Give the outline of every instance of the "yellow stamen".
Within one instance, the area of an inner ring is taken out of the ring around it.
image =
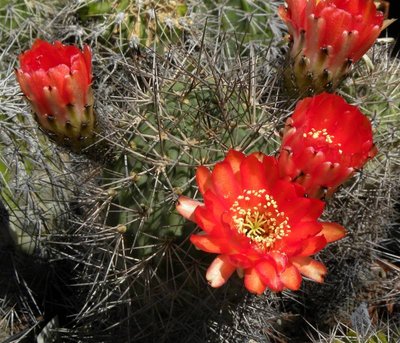
[[[341,147],[341,144],[339,143],[334,144],[334,136],[328,134],[327,129],[317,130],[313,128],[311,128],[311,129],[308,133],[304,133],[303,136],[305,138],[310,137],[314,139],[318,139],[320,138],[324,139],[326,143],[336,145],[337,147]],[[339,153],[342,154],[342,150],[340,149],[338,149]]]
[[[268,194],[264,188],[260,190],[246,190],[243,192],[247,196],[239,196],[230,209],[232,212],[232,218],[234,225],[238,232],[246,236],[260,248],[263,250],[270,250],[276,241],[288,235],[290,231],[289,219],[286,217],[284,212],[278,210],[278,205],[273,197]],[[251,206],[250,201],[255,199],[257,197],[257,206]]]

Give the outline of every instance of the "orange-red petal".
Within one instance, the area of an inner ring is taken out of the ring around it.
[[[199,206],[203,206],[203,203],[185,196],[179,196],[177,204],[176,209],[180,215],[189,220],[194,221],[194,215],[195,209]]]
[[[242,188],[249,190],[259,190],[267,188],[268,183],[267,180],[267,175],[265,172],[262,164],[254,154],[244,159],[241,165],[240,169],[242,181]]]
[[[271,262],[267,261],[261,261],[263,262],[258,263],[255,268],[263,283],[267,285],[272,291],[278,292],[282,290],[283,286],[278,276],[278,275],[276,267],[272,261]]]
[[[209,267],[206,274],[206,278],[211,286],[215,288],[222,286],[229,278],[236,269],[229,261],[228,257],[225,255],[220,255],[216,257]]]
[[[251,292],[259,295],[263,293],[265,290],[267,286],[263,282],[260,276],[256,270],[255,268],[254,268],[245,269],[244,283],[247,290]]]
[[[301,249],[298,254],[298,256],[309,256],[315,254],[325,247],[327,244],[325,237],[321,236],[315,236],[317,237],[312,237],[305,240],[300,243],[301,245]]]
[[[212,173],[212,179],[214,187],[216,193],[220,195],[220,197],[231,204],[234,201],[241,191],[240,187],[236,180],[235,176],[229,163],[221,162],[216,165]]]
[[[297,290],[301,287],[302,278],[300,273],[296,267],[290,264],[280,276],[280,279],[284,287],[285,287],[291,290]]]
[[[221,240],[215,237],[213,237],[205,234],[203,235],[191,235],[190,237],[190,241],[199,249],[206,252],[213,253],[217,253],[219,254],[223,252],[224,242],[221,242]],[[225,248],[229,248],[226,245],[225,246]]]
[[[326,222],[322,224],[322,228],[321,233],[325,238],[328,243],[330,243],[341,239],[346,236],[347,231],[344,227],[336,223]]]
[[[199,166],[196,171],[196,181],[199,188],[200,193],[204,195],[205,192],[212,186],[211,173],[207,168],[203,166]]]
[[[309,257],[294,257],[290,259],[292,263],[299,271],[303,275],[317,282],[322,283],[327,272],[326,266],[321,263],[316,261]]]
[[[245,158],[245,155],[241,152],[231,149],[227,154],[225,160],[225,161],[229,163],[231,167],[234,174],[236,175],[240,170],[240,166],[242,162]]]

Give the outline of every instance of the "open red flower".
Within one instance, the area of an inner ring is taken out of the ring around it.
[[[31,49],[19,55],[20,67],[16,72],[16,76],[22,91],[30,103],[34,111],[36,120],[43,131],[59,144],[69,146],[74,150],[78,151],[83,147],[91,144],[96,120],[93,111],[93,98],[91,88],[92,77],[91,54],[89,47],[85,46],[83,52],[76,47],[64,45],[58,41],[53,44],[37,39]]]
[[[280,6],[279,15],[287,25],[291,38],[292,45],[290,54],[293,69],[287,71],[286,77],[289,84],[297,88],[301,93],[321,92],[334,89],[347,74],[352,64],[360,59],[374,43],[384,26],[384,15],[377,10],[373,0],[286,0],[287,6]]]
[[[324,93],[317,96],[304,99],[298,103],[292,116],[287,119],[280,151],[279,160],[280,175],[289,180],[294,180],[305,188],[306,193],[312,197],[322,197],[327,191],[330,195],[338,186],[351,177],[355,170],[362,168],[365,163],[378,152],[373,143],[372,127],[367,117],[363,115],[357,107],[350,105],[339,95]]]
[[[322,282],[326,271],[325,266],[309,257],[325,247],[327,243],[340,239],[346,234],[344,228],[334,223],[322,223],[317,220],[324,208],[324,204],[321,200],[304,198],[302,187],[279,178],[276,158],[257,153],[248,156],[231,149],[223,162],[217,163],[212,172],[202,165],[197,169],[196,178],[199,189],[204,198],[204,204],[183,196],[179,198],[177,209],[180,214],[196,223],[204,231],[191,236],[191,242],[201,250],[218,255],[208,269],[206,276],[212,287],[222,286],[235,270],[244,275],[245,286],[249,291],[260,294],[267,288],[277,292],[286,288],[296,290],[300,287],[302,274],[318,282]]]

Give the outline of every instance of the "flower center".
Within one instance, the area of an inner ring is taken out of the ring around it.
[[[272,196],[267,193],[264,188],[259,190],[244,190],[242,194],[236,200],[230,208],[234,225],[238,232],[246,236],[260,248],[263,250],[270,250],[276,241],[288,235],[290,231],[289,218],[285,216],[284,212],[279,211],[277,203]]]
[[[327,145],[333,145],[339,147],[338,151],[341,155],[344,152],[340,149],[341,145],[340,143],[334,143],[334,136],[328,134],[327,129],[317,130],[313,128],[311,128],[311,130],[307,133],[303,133],[303,137],[306,138],[310,138],[327,143],[329,144]]]

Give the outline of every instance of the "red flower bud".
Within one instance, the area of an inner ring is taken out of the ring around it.
[[[289,87],[298,89],[303,94],[334,90],[349,71],[352,64],[358,61],[374,43],[383,28],[384,15],[377,10],[373,0],[286,0],[287,6],[279,7],[279,15],[287,25],[291,37],[292,45],[290,53],[291,64],[293,68],[288,68],[285,76]]]
[[[298,103],[292,116],[287,119],[278,160],[281,177],[290,180],[294,180],[305,188],[307,194],[312,197],[322,197],[325,189],[330,194],[342,183],[352,176],[354,170],[362,168],[369,158],[373,157],[377,152],[373,144],[372,127],[367,117],[363,115],[357,107],[347,104],[343,98],[333,94],[323,93],[317,96],[304,99]]]
[[[96,119],[93,110],[93,98],[91,88],[92,77],[91,54],[89,47],[85,45],[83,52],[74,46],[67,46],[57,41],[53,44],[37,39],[31,49],[19,55],[20,68],[16,70],[16,76],[22,91],[30,103],[35,114],[35,118],[42,130],[60,145],[68,146],[74,151],[79,151],[83,148],[93,143],[93,137],[96,124]]]

